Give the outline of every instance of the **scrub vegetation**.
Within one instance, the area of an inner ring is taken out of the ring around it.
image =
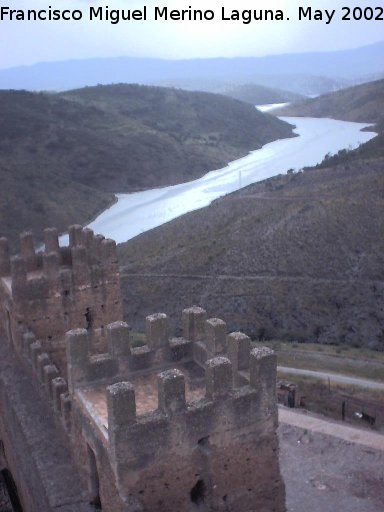
[[[292,172],[250,186],[221,198],[203,210],[192,212],[136,238],[120,246],[120,261],[124,265],[123,284],[127,317],[141,319],[142,313],[160,308],[172,317],[176,316],[180,304],[199,304],[206,308],[211,316],[220,315],[227,319],[229,329],[241,329],[260,340],[277,339],[357,347],[362,346],[384,351],[384,311],[382,304],[384,289],[384,229],[383,206],[384,178],[383,131],[379,136],[355,151],[342,153],[334,158],[327,158],[322,165],[298,173]],[[379,123],[376,129],[381,130],[381,100],[384,80],[367,86],[370,91],[366,117],[361,103],[359,117],[369,122],[369,112],[379,112],[371,121]],[[343,97],[353,100],[360,87],[343,92]],[[133,301],[141,289],[143,299],[139,304]],[[371,108],[371,97],[378,97],[376,109]]]
[[[113,202],[115,193],[174,184],[193,179],[275,139],[292,136],[292,127],[271,116],[262,114],[250,105],[219,95],[189,92],[166,88],[131,85],[112,85],[86,88],[59,94],[18,91],[0,91],[0,235],[9,237],[13,243],[20,230],[33,229],[38,237],[41,231],[48,223],[63,230],[71,223],[86,223]]]

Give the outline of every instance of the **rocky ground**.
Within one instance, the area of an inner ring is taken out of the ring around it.
[[[384,510],[384,451],[336,437],[281,423],[279,427],[281,468],[285,482],[286,488],[287,512],[336,512],[379,512]]]

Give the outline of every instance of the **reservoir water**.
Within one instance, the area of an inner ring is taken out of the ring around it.
[[[290,169],[298,170],[306,166],[311,166],[321,162],[328,153],[333,154],[344,148],[354,148],[376,136],[375,132],[360,131],[370,125],[329,119],[282,117],[281,119],[296,126],[295,132],[299,137],[274,141],[238,160],[231,162],[224,168],[209,172],[200,179],[178,185],[127,194],[116,194],[118,201],[111,207],[99,215],[89,226],[95,232],[122,243],[145,231],[149,230],[186,213],[206,206],[219,197],[261,180],[286,172]],[[67,235],[61,236],[61,243],[67,243]]]

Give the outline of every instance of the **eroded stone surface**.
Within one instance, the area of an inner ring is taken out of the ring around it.
[[[131,346],[129,326],[121,321],[120,287],[115,243],[78,226],[69,228],[70,247],[59,248],[56,230],[45,231],[46,253],[35,253],[30,232],[21,237],[22,255],[10,260],[6,242],[0,241],[0,341],[10,357],[13,372],[30,391],[26,395],[3,392],[0,397],[0,440],[5,440],[6,463],[12,470],[26,512],[59,510],[88,510],[90,502],[108,512],[158,512],[202,510],[220,512],[284,512],[285,493],[278,462],[276,387],[276,358],[268,348],[250,352],[249,339],[240,333],[227,336],[225,321],[217,318],[208,319],[205,310],[196,306],[182,311],[183,338],[170,337],[168,315],[156,313],[146,318],[146,344],[141,347]],[[34,401],[39,405],[39,414],[29,414]],[[78,468],[71,473],[72,464]]]

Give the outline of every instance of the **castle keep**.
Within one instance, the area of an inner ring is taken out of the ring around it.
[[[243,333],[227,333],[224,320],[208,317],[206,311],[196,306],[183,310],[181,315],[182,337],[175,338],[170,334],[167,315],[160,313],[146,317],[146,342],[139,347],[132,343],[130,328],[123,322],[116,243],[79,226],[69,228],[69,247],[59,247],[56,229],[45,229],[45,251],[36,253],[31,233],[20,235],[21,255],[10,258],[7,241],[0,238],[0,373],[0,469],[13,486],[7,486],[15,511],[20,505],[23,511],[40,512],[46,511],[169,512],[215,511],[220,512],[283,512],[285,495],[278,460],[276,385],[276,357],[270,349],[252,349],[250,339]]]

